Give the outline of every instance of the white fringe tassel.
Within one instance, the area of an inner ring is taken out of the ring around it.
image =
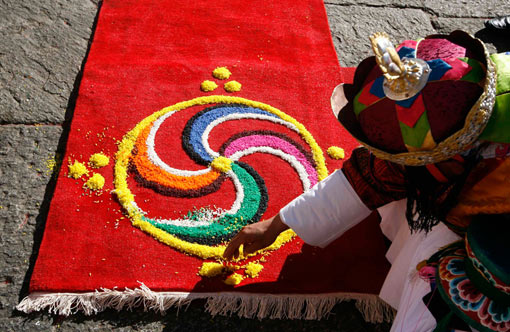
[[[395,311],[375,295],[350,293],[310,294],[263,294],[228,292],[218,293],[153,292],[142,283],[140,287],[132,290],[103,289],[87,293],[32,293],[21,301],[17,306],[17,310],[28,313],[47,309],[50,313],[67,316],[79,311],[87,315],[95,314],[108,308],[112,308],[119,311],[123,309],[131,310],[137,307],[143,307],[144,311],[152,310],[163,314],[168,308],[186,306],[196,299],[206,299],[206,310],[212,315],[229,315],[236,314],[240,317],[248,318],[295,319],[318,320],[328,316],[335,304],[345,301],[356,300],[356,308],[360,311],[367,322],[378,323],[385,321],[391,321],[394,317]]]

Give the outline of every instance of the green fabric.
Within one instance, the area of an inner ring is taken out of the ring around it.
[[[497,78],[496,93],[497,95],[510,92],[510,55],[502,53],[494,54],[490,56],[496,65],[497,71]]]
[[[355,96],[353,105],[353,109],[356,116],[357,118],[361,112],[368,107],[367,106],[359,102],[359,98],[363,90],[362,88],[361,91]]]
[[[470,72],[462,77],[461,80],[476,83],[480,83],[478,82],[482,81],[485,76],[485,70],[482,66],[480,62],[474,59],[470,58],[460,58],[458,59],[468,64],[472,68]]]
[[[486,127],[478,139],[494,142],[503,143],[510,143],[510,55],[500,54],[493,54],[491,57],[495,64],[497,69],[496,96],[495,104],[492,115]]]
[[[418,120],[413,128],[408,126],[405,124],[399,121],[399,123],[404,143],[409,146],[420,148],[422,145],[427,134],[430,130],[430,125],[428,121],[427,112],[425,111]]]
[[[505,94],[496,96],[495,103],[491,117],[486,127],[478,139],[494,142],[503,143],[510,143],[510,92]]]

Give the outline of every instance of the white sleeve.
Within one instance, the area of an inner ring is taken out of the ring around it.
[[[341,170],[337,170],[310,190],[304,193],[289,203],[281,210],[279,214],[283,222],[291,228],[307,243],[315,246],[324,247],[339,237],[349,229],[370,215],[371,211],[360,199],[350,184]]]

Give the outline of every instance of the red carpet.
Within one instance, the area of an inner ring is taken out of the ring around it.
[[[318,0],[288,1],[260,1],[106,0],[103,4],[81,84],[64,160],[50,209],[39,254],[30,283],[30,295],[18,306],[22,311],[48,309],[65,315],[80,309],[89,314],[110,306],[119,308],[133,305],[135,299],[142,299],[152,308],[160,310],[200,297],[209,298],[209,310],[213,313],[238,312],[241,316],[321,318],[337,301],[352,298],[360,300],[368,319],[377,320],[380,315],[376,297],[387,270],[384,242],[375,216],[361,224],[325,250],[314,249],[286,233],[271,250],[235,263],[225,263],[230,269],[215,277],[203,277],[198,274],[204,262],[217,262],[223,246],[244,224],[271,216],[288,202],[341,165],[342,160],[333,160],[326,152],[330,146],[340,146],[348,154],[357,144],[341,127],[330,110],[329,99],[336,84],[352,79],[352,68],[339,68],[322,2]],[[100,157],[95,166],[88,160],[97,152],[109,157],[109,163],[101,168]],[[89,173],[81,175],[67,165],[80,161]],[[233,273],[240,283],[234,286],[223,283]],[[206,79],[215,89],[206,93],[201,85]],[[105,181],[101,190],[92,191],[89,187],[101,187],[101,176]],[[219,66],[227,69],[213,75],[213,70]]]

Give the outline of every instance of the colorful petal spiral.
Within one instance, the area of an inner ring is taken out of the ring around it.
[[[245,225],[259,221],[267,207],[268,195],[264,180],[252,167],[240,161],[242,157],[256,153],[272,154],[287,162],[299,174],[304,192],[328,175],[322,151],[306,128],[290,116],[271,106],[239,97],[223,96],[208,96],[197,98],[165,108],[144,119],[125,135],[119,146],[115,167],[115,192],[133,224],[163,242],[179,250],[204,258],[220,257],[225,247],[222,243],[229,240]],[[221,183],[228,179],[234,184],[236,199],[229,209],[191,211],[184,217],[176,219],[167,219],[152,217],[138,206],[127,182],[129,172],[134,174],[136,180],[160,194],[183,197],[198,197],[219,190]],[[174,168],[163,161],[156,152],[155,138],[163,123],[172,120],[172,115],[176,112],[198,105],[210,105],[190,118],[182,132],[182,147],[192,160],[205,168],[198,170],[186,170]],[[253,119],[267,121],[284,126],[299,134],[309,149],[284,134],[268,130],[246,131],[234,135],[224,143],[217,152],[209,146],[209,136],[213,128],[227,121],[237,121],[245,119]],[[290,240],[296,234],[287,230],[268,250],[273,250]]]

